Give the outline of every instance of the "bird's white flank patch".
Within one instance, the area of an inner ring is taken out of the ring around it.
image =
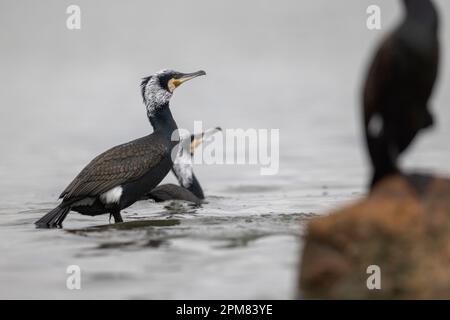
[[[369,121],[368,125],[368,129],[369,133],[372,137],[379,137],[383,130],[384,125],[383,118],[377,113],[373,115]]]
[[[118,186],[100,195],[100,200],[105,204],[115,203],[119,203],[120,199],[122,195],[123,189],[121,186]]]

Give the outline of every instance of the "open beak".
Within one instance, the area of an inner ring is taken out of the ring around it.
[[[190,80],[200,76],[206,75],[206,72],[202,70],[198,71],[193,73],[181,74],[181,76],[176,79],[173,80],[173,84],[177,87],[183,83]]]
[[[203,142],[208,141],[208,139],[215,135],[218,131],[219,132],[223,130],[219,127],[215,127],[217,128],[211,128],[199,134],[195,135],[191,135],[191,139],[190,150],[191,155],[194,154],[195,149]]]

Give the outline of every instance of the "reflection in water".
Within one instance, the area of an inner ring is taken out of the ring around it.
[[[77,234],[82,233],[101,232],[118,230],[122,231],[123,230],[131,230],[144,228],[151,227],[160,227],[171,226],[179,224],[179,220],[173,219],[169,219],[165,220],[139,220],[120,223],[114,223],[106,225],[95,226],[82,229],[71,229],[65,230]]]
[[[65,229],[66,232],[101,241],[95,249],[124,249],[128,250],[147,247],[158,248],[163,245],[170,246],[170,241],[174,239],[187,238],[194,238],[213,243],[212,247],[218,249],[227,249],[243,247],[254,241],[266,237],[277,235],[286,235],[299,236],[295,226],[316,215],[302,214],[259,215],[242,217],[203,217],[195,219],[164,219],[136,220],[114,224],[94,226],[77,229]],[[286,232],[284,224],[289,224],[293,226],[293,230]],[[275,227],[278,223],[281,229]]]

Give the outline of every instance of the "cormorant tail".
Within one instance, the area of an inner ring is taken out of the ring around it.
[[[70,210],[70,206],[62,206],[60,205],[52,210],[40,219],[34,223],[39,228],[53,228],[60,227],[63,221],[69,212]]]

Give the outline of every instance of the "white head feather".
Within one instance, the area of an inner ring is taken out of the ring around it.
[[[143,99],[147,109],[147,114],[150,118],[154,114],[157,109],[167,104],[172,96],[172,93],[163,88],[160,82],[160,76],[173,71],[167,70],[162,70],[149,77],[144,78],[141,84],[141,88]]]

